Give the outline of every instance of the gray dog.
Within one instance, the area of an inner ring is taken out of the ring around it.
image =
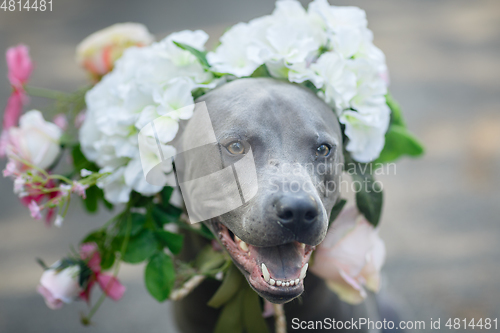
[[[252,288],[262,297],[273,303],[284,303],[290,331],[294,328],[292,318],[298,318],[302,321],[332,319],[348,321],[364,318],[380,321],[380,312],[374,297],[370,296],[364,304],[353,307],[342,302],[328,289],[323,281],[311,274],[306,277],[308,262],[314,247],[321,243],[327,232],[330,211],[339,198],[338,186],[330,186],[339,182],[343,161],[342,136],[337,117],[330,107],[309,90],[298,85],[273,79],[249,78],[230,82],[197,99],[206,103],[217,139],[223,162],[232,163],[242,156],[251,148],[255,162],[258,184],[258,192],[251,200],[235,210],[204,222],[219,239]],[[206,281],[185,299],[175,304],[176,318],[180,329],[185,332],[212,332],[219,311],[205,305],[219,285],[217,281]],[[202,129],[196,111],[183,130],[182,140],[177,143],[178,148],[189,147]],[[193,179],[206,173],[206,163],[190,164],[180,171],[183,177]],[[183,256],[190,259],[204,245],[203,241],[192,236],[187,240]],[[348,332],[366,332],[370,330],[353,330]]]

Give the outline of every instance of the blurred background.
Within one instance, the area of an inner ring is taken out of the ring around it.
[[[330,1],[331,5],[357,5],[366,10],[369,24],[375,35],[375,44],[385,52],[391,76],[391,91],[402,106],[410,129],[419,136],[427,148],[425,157],[418,160],[402,160],[397,164],[397,173],[382,177],[386,198],[381,233],[386,243],[388,255],[384,271],[384,291],[399,306],[406,320],[426,320],[441,318],[442,329],[446,318],[500,318],[500,2],[496,0],[370,0]],[[71,245],[76,245],[87,231],[102,225],[111,215],[105,211],[93,216],[84,215],[79,202],[75,202],[62,228],[46,228],[42,222],[31,219],[28,212],[13,194],[11,180],[0,178],[0,333],[62,332],[175,332],[169,311],[170,303],[159,304],[149,296],[143,285],[143,266],[125,266],[119,276],[128,289],[123,299],[115,304],[107,299],[94,318],[95,324],[88,329],[79,325],[79,312],[88,311],[82,301],[57,311],[49,310],[35,290],[42,271],[34,259],[40,257],[50,264],[67,254]],[[31,81],[32,85],[71,91],[86,84],[86,75],[74,62],[75,47],[86,36],[111,24],[131,21],[145,24],[159,39],[171,32],[187,29],[204,29],[211,37],[211,46],[230,24],[270,13],[274,7],[273,1],[185,0],[181,1],[53,0],[53,12],[0,12],[0,51],[21,42],[29,45],[36,67]],[[4,106],[10,93],[5,61],[0,62],[0,105]],[[34,98],[28,108],[40,108],[47,104],[43,101]]]

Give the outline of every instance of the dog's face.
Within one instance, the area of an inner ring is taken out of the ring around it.
[[[324,238],[327,230],[329,214],[339,195],[338,188],[341,166],[343,162],[341,131],[336,117],[331,108],[310,91],[300,86],[271,79],[241,79],[226,84],[201,97],[197,102],[205,100],[219,146],[219,151],[224,164],[234,163],[251,148],[257,173],[258,190],[256,195],[241,207],[204,223],[216,234],[254,290],[272,303],[285,303],[300,295],[304,289],[303,282],[311,253]],[[189,140],[194,140],[199,130],[196,111],[183,132],[182,145],[189,146]],[[202,162],[183,171],[191,178],[204,173]]]

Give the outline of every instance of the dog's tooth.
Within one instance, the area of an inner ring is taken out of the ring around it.
[[[290,282],[289,282],[292,287],[295,283],[295,280],[290,280]]]
[[[300,274],[299,279],[302,280],[305,278],[308,267],[308,263],[306,263],[302,268]]]
[[[295,279],[295,285],[299,285],[300,281],[300,279]]]
[[[269,282],[270,285],[273,286],[277,283],[276,282],[274,279],[270,279]]]
[[[241,241],[241,240],[238,236],[234,235],[235,240],[237,241]]]
[[[300,243],[302,249],[305,249],[305,245],[307,244],[303,243]]]
[[[247,243],[246,243],[242,241],[238,243],[240,244],[239,245],[240,249],[241,249],[245,252],[248,252],[249,249]]]
[[[286,287],[290,286],[290,284],[291,283],[287,282],[285,284]]]
[[[268,270],[265,264],[263,263],[262,263],[261,267],[263,275],[264,278],[266,282],[269,282],[270,280],[270,275]]]
[[[276,284],[277,286],[281,286],[282,285],[282,281],[278,280],[277,279]]]

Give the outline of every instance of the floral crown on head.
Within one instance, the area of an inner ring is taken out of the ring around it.
[[[77,48],[77,62],[91,74],[93,84],[72,94],[27,86],[33,67],[26,45],[21,45],[7,50],[8,77],[13,89],[7,104],[0,141],[0,154],[10,158],[3,176],[14,178],[14,191],[30,210],[33,218],[40,219],[45,210],[48,224],[62,225],[72,194],[80,196],[89,212],[97,211],[100,203],[111,209],[114,205],[125,204],[122,212],[84,238],[80,250],[49,267],[40,261],[45,270],[39,290],[51,308],[58,308],[78,297],[90,303],[90,291],[97,282],[103,290],[103,296],[118,300],[125,290],[116,277],[120,262],[134,263],[147,262],[145,277],[147,289],[158,301],[182,298],[206,277],[220,279],[223,273],[227,279],[240,279],[232,271],[229,256],[211,245],[199,254],[201,259],[191,263],[182,263],[172,257],[182,250],[183,237],[170,226],[187,229],[209,239],[214,238],[206,226],[186,224],[172,168],[168,168],[162,184],[152,185],[146,181],[141,163],[138,134],[145,125],[162,116],[165,125],[158,141],[164,151],[176,152],[171,143],[179,131],[179,121],[192,118],[195,99],[226,82],[246,77],[271,77],[302,85],[310,89],[328,104],[337,115],[343,134],[346,164],[353,178],[366,184],[356,189],[357,208],[346,209],[341,213],[345,200],[338,202],[331,213],[331,222],[339,215],[339,227],[327,236],[324,246],[319,248],[317,259],[325,258],[325,266],[313,265],[312,270],[329,282],[328,286],[348,303],[360,303],[366,295],[363,287],[377,291],[384,252],[383,244],[376,234],[382,206],[382,193],[374,179],[372,167],[393,161],[404,155],[420,156],[424,148],[407,129],[398,105],[388,93],[389,78],[384,53],[373,44],[373,33],[368,29],[365,11],[358,8],[330,6],[326,0],[313,0],[306,9],[296,0],[280,0],[272,14],[234,25],[221,38],[215,50],[207,52],[205,46],[209,36],[201,30],[176,32],[157,42],[143,25],[132,23],[118,24],[88,36]],[[42,96],[56,101],[55,106],[45,113],[52,112],[53,122],[46,121],[40,111],[33,110],[21,115],[23,106],[27,103],[27,95]],[[339,238],[355,247],[361,236],[365,246],[349,259],[337,257]],[[63,176],[53,173],[54,167],[60,162],[63,150],[70,150],[72,170]],[[100,299],[83,322],[88,323],[102,301]],[[260,318],[260,305],[251,310]],[[160,156],[148,157],[161,163]],[[102,273],[114,267],[114,274]]]

